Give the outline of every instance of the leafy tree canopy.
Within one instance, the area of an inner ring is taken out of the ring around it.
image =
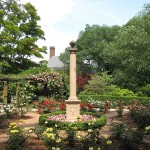
[[[80,71],[91,72],[95,69],[99,72],[100,71],[110,71],[110,73],[112,69],[114,64],[110,62],[107,61],[108,57],[104,57],[108,51],[107,49],[106,51],[106,47],[110,47],[109,46],[114,39],[117,33],[120,28],[119,26],[114,26],[110,27],[105,25],[102,26],[96,25],[91,26],[87,24],[85,30],[80,32],[77,42],[77,49],[78,47],[77,56],[77,60],[78,68]],[[66,49],[65,53],[61,54],[61,56],[60,57],[63,62],[67,64],[69,61],[69,48],[66,48]]]
[[[41,28],[37,23],[40,19],[41,18],[37,15],[37,11],[34,6],[33,6],[29,3],[25,4],[21,4],[18,0],[0,0],[0,71],[3,73],[17,73],[29,68],[30,66],[34,66],[38,65],[35,62],[31,61],[31,57],[35,57],[42,58],[42,54],[40,53],[46,53],[46,47],[41,48],[35,43],[40,39],[45,39],[44,37],[44,33]]]
[[[118,53],[118,57],[121,59],[120,64],[114,73],[115,78],[117,84],[130,89],[134,90],[139,87],[147,84],[150,83],[150,32],[150,4],[146,4],[148,5],[145,5],[143,10],[130,20],[129,20],[127,24],[122,27],[118,34],[114,45],[113,46],[117,49]]]
[[[79,50],[78,57],[79,57],[78,61],[82,64],[84,68],[84,65],[88,66],[93,65],[96,67],[97,71],[111,71],[111,65],[105,61],[105,57],[104,56],[106,52],[105,50],[113,41],[115,37],[115,36],[120,28],[119,26],[114,26],[110,27],[105,25],[102,26],[96,25],[91,26],[87,25],[84,31],[81,31],[78,38],[77,42],[77,46]]]

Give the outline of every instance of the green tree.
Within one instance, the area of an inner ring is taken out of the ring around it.
[[[106,61],[108,60],[107,53],[110,45],[114,40],[117,33],[120,28],[119,26],[111,26],[111,27],[104,25],[103,26],[95,25],[91,26],[87,25],[86,26],[85,30],[80,32],[77,42],[77,46],[79,51],[77,54],[79,67],[82,70],[87,69],[87,71],[95,69],[99,72],[106,71],[111,73],[114,67],[112,62]]]
[[[150,4],[146,4],[148,5],[145,5],[143,10],[130,20],[128,22],[125,26],[122,27],[117,36],[114,45],[118,52],[118,56],[121,59],[120,64],[114,73],[114,76],[117,84],[126,88],[127,88],[131,89],[135,91],[140,87],[150,83],[150,77],[149,79],[150,71]]]
[[[45,39],[44,37],[44,33],[41,29],[41,28],[37,23],[40,19],[41,18],[37,15],[37,11],[34,6],[33,6],[29,3],[25,4],[21,4],[18,0],[0,0],[0,72],[5,73],[17,73],[29,68],[31,66],[36,66],[37,64],[33,61],[31,61],[31,57],[35,57],[42,58],[42,54],[40,53],[46,53],[46,47],[41,48],[35,43],[40,39]]]

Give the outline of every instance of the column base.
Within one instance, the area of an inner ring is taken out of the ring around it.
[[[77,121],[77,119],[80,115],[80,102],[82,101],[75,99],[77,100],[65,100],[66,106],[66,121],[68,121],[72,122]]]

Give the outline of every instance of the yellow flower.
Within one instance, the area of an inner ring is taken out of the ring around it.
[[[25,123],[25,120],[21,119],[20,120],[19,119],[20,123]]]
[[[90,133],[94,131],[92,129],[88,129],[89,134]]]
[[[14,129],[18,127],[16,126],[11,127]]]
[[[16,126],[16,123],[12,122],[11,124],[10,122],[10,126]]]
[[[15,134],[13,133],[18,133],[20,131],[18,130],[11,130],[10,133]]]
[[[77,135],[78,140],[79,139],[81,139],[83,138],[79,135]]]
[[[81,119],[82,117],[80,114],[77,118],[77,119]]]
[[[70,127],[74,130],[77,130],[79,128],[75,127]]]
[[[9,128],[16,128],[16,126],[17,128],[16,123],[10,123]]]
[[[92,123],[88,123],[89,127],[91,124]]]
[[[109,136],[108,134],[104,134],[103,136],[106,140]]]
[[[82,139],[81,131],[78,131],[76,135],[77,139]]]
[[[131,130],[136,131],[138,129],[136,128],[131,128]]]
[[[108,145],[112,144],[112,141],[109,140],[105,143]]]
[[[90,147],[89,150],[94,150],[93,147]]]
[[[53,128],[48,128],[47,127],[46,132],[52,132],[53,130]]]
[[[43,133],[43,136],[46,136],[47,132],[45,130]]]
[[[146,132],[148,130],[150,130],[150,126],[146,127],[145,128]]]
[[[58,148],[52,147],[52,150],[60,150],[60,148]]]
[[[35,129],[34,125],[33,127],[30,127],[30,129],[34,130]]]
[[[56,143],[60,143],[61,141],[60,137],[59,139],[56,140]]]
[[[28,130],[27,126],[26,128],[25,126],[24,130]]]
[[[55,135],[52,133],[48,133],[46,134],[47,138],[55,140],[53,139],[55,139]]]
[[[99,146],[97,150],[101,150],[101,148]]]

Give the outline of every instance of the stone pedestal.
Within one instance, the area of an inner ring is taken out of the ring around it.
[[[80,100],[67,100],[65,101],[66,105],[66,121],[68,121],[72,122],[77,121],[77,119],[80,114]]]
[[[70,95],[69,99],[65,101],[66,105],[66,119],[67,121],[71,121],[72,122],[77,121],[77,119],[80,114],[80,100],[77,99],[76,94],[76,81],[77,83],[76,74],[76,54],[77,48],[75,47],[76,43],[73,41],[71,41],[70,44],[71,48],[70,49]]]

